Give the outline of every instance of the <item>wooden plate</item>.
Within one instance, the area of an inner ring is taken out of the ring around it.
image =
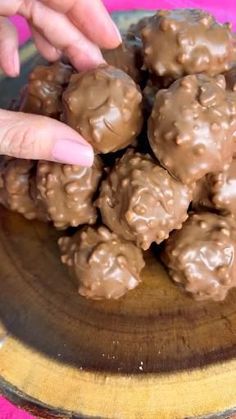
[[[36,222],[28,222],[19,216],[0,208],[0,391],[10,399],[41,417],[75,417],[132,419],[147,418],[184,418],[211,415],[215,419],[220,412],[230,410],[220,417],[229,417],[236,403],[236,290],[230,294],[224,303],[197,303],[185,295],[172,283],[154,255],[147,253],[147,266],[143,275],[143,284],[124,298],[114,302],[91,302],[78,296],[65,268],[60,264],[57,243],[58,234],[52,227]],[[6,89],[8,81],[4,81],[2,86]]]

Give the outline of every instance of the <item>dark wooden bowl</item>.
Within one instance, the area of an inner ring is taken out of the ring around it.
[[[143,284],[124,298],[111,302],[92,302],[78,296],[65,268],[60,264],[57,243],[58,233],[50,226],[36,222],[28,222],[19,216],[0,208],[0,391],[15,403],[41,417],[79,418],[84,417],[94,418],[143,419],[169,419],[195,417],[233,417],[233,408],[236,404],[236,291],[232,291],[224,303],[196,303],[172,283],[154,255],[147,254],[147,266],[143,274]],[[9,80],[3,80],[1,86],[2,97],[9,100],[9,91],[13,97],[19,85],[9,90]],[[32,46],[28,46],[23,55],[31,57]],[[129,14],[117,17],[128,22]],[[32,64],[32,60],[25,64],[25,73]]]

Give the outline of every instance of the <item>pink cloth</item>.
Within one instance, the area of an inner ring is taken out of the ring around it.
[[[15,16],[11,18],[12,23],[14,23],[18,31],[20,45],[24,44],[30,37],[31,36],[30,29],[25,19],[20,16]]]
[[[103,0],[106,6],[110,12],[118,10],[145,9],[168,9],[176,7],[183,8],[181,7],[192,8],[202,8],[207,10],[214,14],[217,19],[221,22],[230,21],[233,23],[234,30],[236,30],[236,5],[235,0],[226,0],[222,1],[210,0]],[[0,419],[33,419],[32,416],[17,409],[4,399],[0,397]],[[21,45],[30,38],[30,30],[23,18],[17,16],[11,19],[18,29],[20,42]]]
[[[4,398],[0,397],[0,418],[3,419],[33,419],[33,417],[25,412],[17,408],[10,403],[6,400]]]

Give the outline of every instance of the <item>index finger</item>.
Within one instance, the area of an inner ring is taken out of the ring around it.
[[[76,26],[92,41],[102,48],[115,48],[122,42],[120,34],[115,24],[112,20],[101,0],[64,0],[63,2],[60,0],[42,0],[47,6],[67,15],[73,23]]]

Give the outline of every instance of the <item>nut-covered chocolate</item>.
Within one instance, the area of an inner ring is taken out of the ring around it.
[[[45,221],[47,220],[46,212],[39,207],[32,197],[30,189],[31,179],[33,175],[35,166],[35,162],[27,160],[11,158],[5,160],[5,162],[2,173],[1,203],[11,210],[23,215],[27,220],[39,219]]]
[[[79,294],[87,298],[96,300],[103,299],[117,299],[136,287],[141,282],[140,273],[144,266],[144,262],[141,250],[132,243],[122,239],[104,227],[96,228],[87,227],[76,233],[73,237],[63,237],[59,239],[59,244],[62,256],[61,257],[62,262],[68,266],[72,275],[75,279],[78,285],[78,290]]]
[[[215,214],[203,213],[190,215],[181,230],[172,233],[166,243],[164,251],[162,255],[162,259],[167,268],[172,279],[181,286],[197,300],[204,300],[211,299],[217,301],[223,300],[231,288],[236,286],[236,228],[235,221]]]
[[[95,151],[102,153],[113,152],[126,147],[133,142],[141,130],[142,126],[142,96],[134,81],[124,72],[111,66],[100,66],[98,68],[72,76],[69,86],[63,95],[64,112],[63,118],[66,123],[76,130],[94,147]]]
[[[194,208],[198,208],[205,207],[212,209],[218,210],[226,214],[231,214],[236,216],[236,159],[233,160],[228,169],[222,172],[208,174],[202,179],[198,182],[196,190],[194,194],[193,205]]]
[[[176,228],[181,228],[182,223],[186,220],[188,207],[191,200],[191,192],[187,186],[185,186],[170,176],[168,172],[152,160],[150,156],[146,155],[142,155],[129,150],[117,163],[107,178],[102,184],[97,204],[101,212],[103,223],[116,233],[125,239],[133,241],[140,247],[145,250],[149,248],[152,242],[160,243],[169,236],[169,233]]]
[[[96,157],[92,168],[84,168],[80,166],[66,165],[42,161],[38,163],[37,174],[37,188],[38,192],[37,199],[44,204],[50,217],[53,222],[55,227],[59,229],[64,229],[71,226],[76,227],[82,224],[92,224],[96,222],[97,214],[93,204],[93,198],[98,186],[102,173],[102,164],[100,158]]]
[[[39,66],[34,69],[29,76],[29,80],[28,84],[23,92],[23,96],[20,110],[27,113],[39,114],[58,119],[62,110],[62,95],[63,91],[68,84],[72,73],[72,69],[70,66],[66,65],[61,62],[58,62],[49,66]]]
[[[219,74],[229,69],[234,55],[234,43],[232,33],[228,24],[222,25],[217,23],[213,16],[201,10],[195,9],[177,9],[169,11],[165,10],[158,11],[147,23],[142,32],[144,51],[144,61],[147,68],[158,75],[163,76],[170,76],[176,78],[189,74],[205,73],[211,76]]]
[[[135,37],[129,36],[123,36],[123,40],[122,44],[115,49],[111,50],[103,50],[102,53],[104,58],[108,64],[115,67],[120,69],[126,73],[138,84],[141,80],[141,73],[140,69],[142,65],[142,59],[140,51],[141,47]]]
[[[208,173],[222,170],[228,166],[232,159],[234,143],[233,134],[236,128],[236,94],[225,89],[225,80],[223,76],[212,78],[205,75],[190,75],[176,81],[167,89],[159,91],[156,96],[152,113],[149,122],[148,137],[153,151],[160,162],[174,177],[187,184],[196,181]]]

